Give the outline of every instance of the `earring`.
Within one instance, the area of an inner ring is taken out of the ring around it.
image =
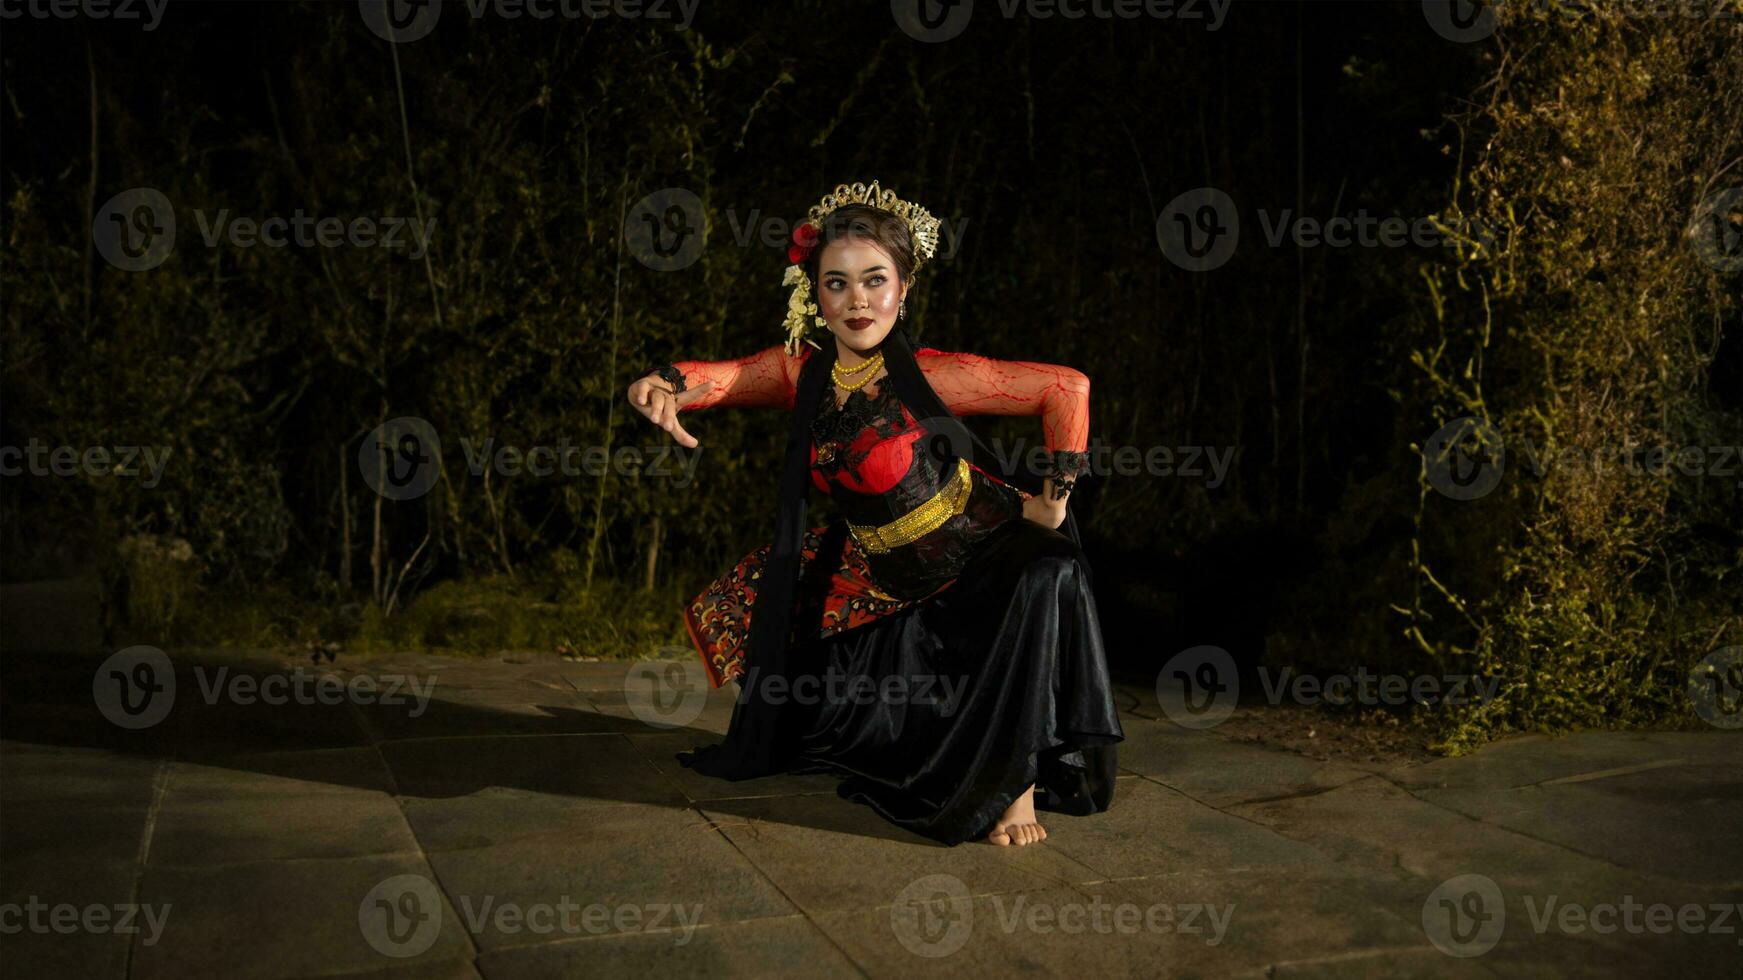
[[[905,319],[906,312],[905,299],[901,301],[899,308],[899,319]]]

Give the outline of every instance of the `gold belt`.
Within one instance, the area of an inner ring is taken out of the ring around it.
[[[963,512],[972,490],[970,465],[959,457],[955,471],[948,482],[932,497],[902,516],[881,526],[847,524],[861,550],[869,554],[887,554],[894,548],[914,542],[947,522],[950,518]]]

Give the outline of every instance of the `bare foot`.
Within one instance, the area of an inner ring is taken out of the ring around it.
[[[1034,788],[1032,784],[1003,814],[987,837],[988,842],[998,846],[1023,845],[1034,843],[1046,839],[1046,831],[1037,821],[1034,805]]]

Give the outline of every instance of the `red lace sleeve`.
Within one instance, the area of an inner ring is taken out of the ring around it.
[[[789,356],[780,344],[742,358],[718,361],[678,361],[673,364],[684,375],[687,388],[695,388],[706,380],[714,380],[715,386],[701,397],[680,410],[685,412],[714,407],[741,407],[792,408],[796,400],[796,384],[799,371],[812,349],[805,346],[798,357]]]
[[[948,408],[958,415],[1042,415],[1046,449],[1084,452],[1088,447],[1090,378],[1071,367],[1040,362],[999,360],[968,353],[946,352],[920,347],[915,356],[927,380]]]

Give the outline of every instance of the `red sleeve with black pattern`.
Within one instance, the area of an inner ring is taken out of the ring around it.
[[[1030,361],[998,360],[974,354],[920,348],[915,356],[928,382],[948,408],[957,415],[1041,415],[1046,449],[1082,452],[1088,448],[1090,379],[1078,370],[1060,365]]]
[[[674,362],[674,366],[684,375],[686,388],[696,388],[705,380],[715,381],[714,387],[679,411],[686,412],[715,407],[739,407],[792,408],[796,400],[796,385],[799,371],[813,349],[804,346],[798,356],[789,356],[783,346],[775,345],[742,358],[717,361],[690,360]]]

